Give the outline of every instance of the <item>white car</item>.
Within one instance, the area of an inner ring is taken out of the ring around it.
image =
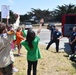
[[[32,29],[32,23],[30,22],[25,22],[25,29],[28,29],[26,30],[31,29]]]

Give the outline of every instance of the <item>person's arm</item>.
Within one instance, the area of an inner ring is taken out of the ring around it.
[[[15,23],[13,25],[14,30],[16,30],[18,28],[20,21],[20,16],[16,14],[18,16]]]
[[[17,14],[18,17],[17,18],[15,24],[19,23],[20,21],[19,22],[20,16]]]
[[[75,35],[75,39],[71,42],[69,43],[71,44],[76,41],[76,37]]]
[[[8,16],[6,19],[6,26],[8,29]]]
[[[9,19],[7,15],[6,20],[6,26],[7,32],[9,30],[8,25],[8,21]]]
[[[57,39],[61,39],[63,36],[61,32],[60,33],[60,37]]]
[[[57,39],[61,39],[63,36],[62,35]]]
[[[7,34],[12,34],[12,33],[15,33],[15,31],[19,25],[19,19],[20,19],[20,16],[18,14],[16,14],[16,22],[12,25],[12,27],[10,28],[10,30],[8,29],[8,15],[6,19],[6,28],[7,28]],[[9,31],[8,30],[9,30]]]
[[[44,22],[44,19],[42,19],[41,18],[40,23],[37,33],[37,36],[40,34],[43,22]]]

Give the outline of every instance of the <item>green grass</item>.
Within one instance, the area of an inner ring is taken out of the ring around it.
[[[46,46],[40,45],[39,46],[42,57],[41,60],[40,58],[38,62],[37,75],[76,75],[76,63],[70,61],[67,56],[68,56],[65,52],[59,51],[59,53],[56,53],[54,48],[51,48],[51,46],[47,52],[45,49]],[[14,62],[15,67],[19,69],[19,72],[13,74],[16,75],[27,75],[27,64],[26,53],[26,49],[25,51],[24,47],[22,47],[21,52],[21,53],[24,55],[19,57],[15,56],[15,64]],[[17,54],[17,51],[15,51],[14,54]]]

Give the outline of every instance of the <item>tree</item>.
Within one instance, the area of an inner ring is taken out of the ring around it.
[[[61,21],[62,15],[65,14],[71,14],[76,13],[76,6],[72,4],[67,5],[65,4],[61,6],[58,5],[57,7],[58,8],[53,11],[54,13],[55,22],[56,21]]]
[[[10,16],[9,21],[9,25],[11,23],[12,24],[16,21],[16,17],[14,13],[10,10],[9,13]],[[2,19],[2,22],[6,23],[6,19]],[[1,19],[1,11],[0,13],[0,21]]]
[[[50,13],[51,13],[48,9],[46,10],[36,9],[32,8],[31,12],[28,12],[28,13],[30,16],[31,19],[34,15],[35,16],[35,20],[40,20],[41,18],[45,18],[44,19],[47,23],[48,19],[49,21],[51,17]]]
[[[10,14],[9,23],[13,24],[16,20],[16,15],[15,17],[14,11],[13,13],[10,9]]]

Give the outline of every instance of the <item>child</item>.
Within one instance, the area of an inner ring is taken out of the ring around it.
[[[27,34],[27,30],[25,30],[25,27],[22,27],[23,38],[24,36],[26,39]]]
[[[30,29],[31,30],[28,30],[26,38],[26,40],[24,40],[20,43],[26,48],[27,52],[27,58],[28,66],[27,75],[31,75],[31,69],[33,66],[33,75],[36,75],[36,71],[37,67],[38,59],[41,58],[40,52],[38,46],[40,39],[38,36],[38,34],[39,34],[41,30],[42,24],[44,21],[42,18],[40,21],[40,25],[38,31],[37,32],[37,36],[36,36],[34,31]]]
[[[23,40],[24,40],[23,34],[20,27],[18,27],[16,33],[16,44],[18,48],[18,54],[20,57],[21,53],[20,52],[21,46],[20,42]]]

